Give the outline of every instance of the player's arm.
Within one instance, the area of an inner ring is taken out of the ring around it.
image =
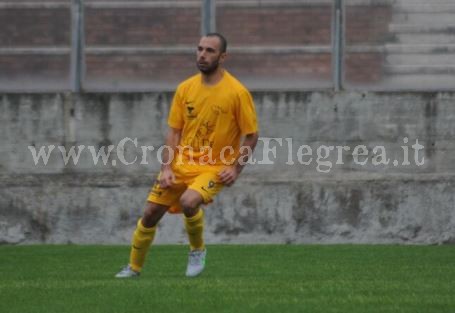
[[[181,135],[181,130],[175,128],[169,127],[166,137],[165,141],[166,149],[163,149],[162,156],[162,160],[160,180],[160,184],[161,188],[167,188],[172,185],[175,178],[171,166],[172,159],[175,154],[178,145],[180,141]],[[173,150],[173,153],[169,152]]]
[[[219,174],[219,179],[220,177],[221,182],[227,186],[231,186],[234,183],[248,161],[251,157],[256,146],[259,136],[257,132],[253,133],[247,134],[244,139],[239,151],[240,152],[238,157],[232,166],[224,168]]]

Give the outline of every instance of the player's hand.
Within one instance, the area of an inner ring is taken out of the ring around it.
[[[159,183],[160,183],[160,187],[164,189],[168,188],[172,186],[175,180],[175,176],[171,168],[170,167],[166,167],[164,168],[163,168],[161,173]]]
[[[235,166],[230,166],[232,167],[227,167],[221,170],[218,174],[218,176],[221,182],[225,185],[229,187],[230,186],[235,182],[239,174]]]

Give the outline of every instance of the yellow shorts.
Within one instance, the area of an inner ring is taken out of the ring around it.
[[[170,206],[169,213],[182,213],[182,209],[179,202],[181,196],[188,188],[197,192],[202,196],[204,204],[212,202],[214,197],[218,194],[224,186],[218,179],[218,173],[222,170],[223,166],[207,166],[185,165],[177,166],[173,166],[173,170],[175,177],[174,185],[166,189],[161,188],[159,182],[160,172],[148,196],[147,201],[163,205]]]

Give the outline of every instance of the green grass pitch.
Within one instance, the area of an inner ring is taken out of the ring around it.
[[[345,245],[208,245],[207,268],[200,277],[191,279],[184,277],[188,247],[179,245],[163,246],[153,246],[140,279],[120,280],[112,277],[128,260],[129,246],[65,246],[38,245],[34,246],[0,246],[0,313],[26,313],[41,312],[51,313],[80,312],[85,313],[108,312],[212,312],[325,312],[369,313],[374,312],[432,312],[455,313],[455,246]]]

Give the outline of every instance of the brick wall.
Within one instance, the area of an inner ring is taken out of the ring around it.
[[[390,6],[383,5],[371,6],[363,6],[347,6],[345,17],[345,41],[346,47],[357,45],[376,45],[385,43],[388,39],[389,34],[388,27],[392,14],[392,10]],[[383,77],[384,54],[376,52],[351,52],[345,54],[345,76],[346,84],[365,84],[379,82]]]
[[[320,78],[330,79],[330,75],[331,71],[330,67],[331,61],[331,55],[327,53],[320,53],[316,54],[267,54],[263,55],[241,54],[235,54],[228,62],[228,66],[241,75],[257,75],[261,77],[268,76],[277,76],[282,77],[298,75],[300,76],[309,75],[314,76],[314,78]]]
[[[41,77],[52,78],[52,77],[56,78],[67,77],[69,70],[69,55],[29,55],[24,55],[17,56],[5,55],[0,55],[0,75],[2,78],[19,79],[24,76],[30,77],[34,77],[38,79]]]
[[[375,6],[346,6],[345,23],[345,39],[347,45],[362,44],[377,44],[384,43],[388,38],[388,31],[389,21],[391,20],[392,10],[390,6],[382,5]]]
[[[349,53],[344,57],[345,65],[345,76],[346,82],[351,83],[370,83],[381,80],[383,74],[382,65],[384,61],[384,56],[380,53]]]
[[[0,11],[0,46],[66,46],[70,45],[70,24],[71,22],[69,9],[62,8],[54,9],[43,9],[3,8]]]
[[[87,8],[85,13],[86,43],[88,46],[93,45],[114,45],[118,46],[133,45],[158,45],[193,44],[199,39],[201,21],[199,8],[146,8],[136,9],[132,8],[112,9],[99,9]]]
[[[288,45],[307,45],[314,44],[318,45],[325,44],[329,45],[331,41],[331,5],[320,6],[284,8],[276,7],[244,8],[220,7],[217,12],[217,29],[227,37],[234,45],[271,45],[275,44]]]
[[[116,81],[141,80],[174,82],[179,81],[197,72],[194,55],[182,54],[174,55],[128,55],[124,56],[106,55],[98,56],[94,55],[86,57],[87,71],[87,77],[98,80],[103,80],[107,77]],[[309,75],[318,80],[329,80],[331,76],[331,55],[327,53],[313,54],[247,54],[237,53],[231,55],[226,62],[226,68],[237,76],[250,78],[256,76],[263,78],[269,76],[275,78],[294,78],[298,77],[302,79]]]
[[[170,82],[179,80],[190,75],[196,71],[195,58],[193,55],[182,54],[178,55],[127,55],[123,56],[115,55],[89,55],[86,57],[87,77],[94,79],[106,79],[106,77],[122,81],[129,80],[146,80],[151,81],[158,80],[162,80]]]
[[[243,7],[221,6],[217,8],[217,29],[227,37],[231,47],[270,46],[305,46],[312,45],[330,48],[332,8],[330,4],[281,7]],[[85,39],[87,47],[102,46],[126,47],[130,46],[173,47],[177,45],[196,46],[200,34],[201,16],[200,9],[175,7],[169,8],[104,8],[85,7]],[[88,81],[99,80],[118,82],[142,80],[151,84],[155,81],[177,82],[195,72],[195,55],[190,52],[182,53],[146,54],[86,54],[86,76]],[[0,9],[0,42],[6,47],[42,46],[53,47],[70,46],[70,8],[36,9]],[[326,52],[248,54],[237,52],[229,57],[227,68],[241,77],[276,78],[325,81],[329,85],[331,78],[331,54]],[[388,37],[387,27],[391,14],[388,6],[373,5],[346,7],[346,45],[356,45],[381,43]],[[2,54],[0,58],[0,80],[19,79],[23,76],[51,78],[69,74],[69,55],[48,56],[34,55],[14,55]],[[380,53],[351,53],[346,55],[345,71],[347,79],[352,82],[373,82],[381,79],[383,58]],[[85,85],[90,89],[90,83]]]

